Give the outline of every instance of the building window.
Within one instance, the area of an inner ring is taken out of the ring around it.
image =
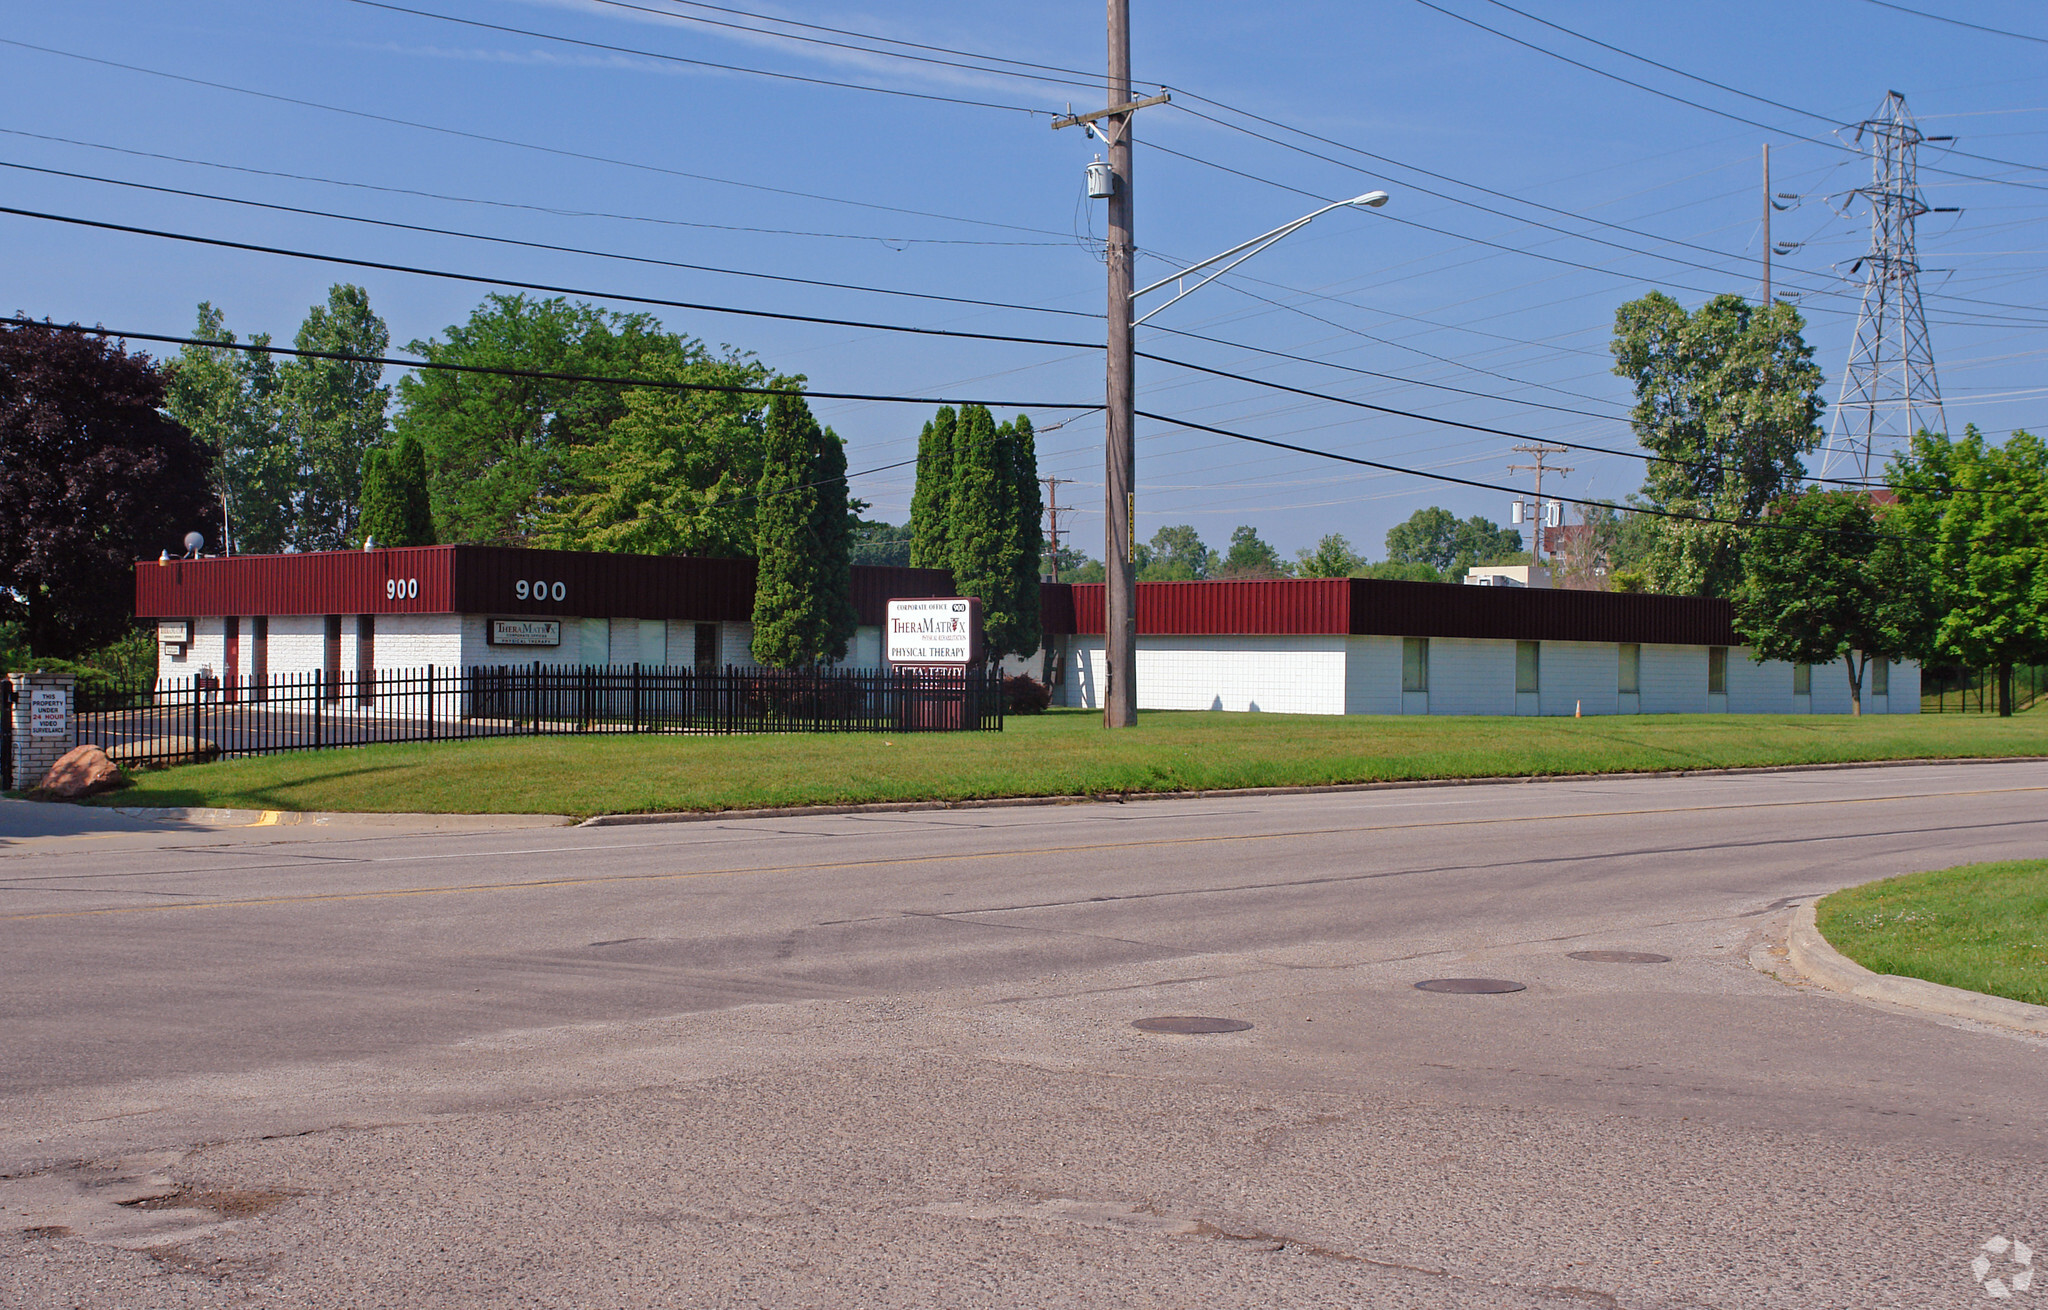
[[[1727,662],[1728,648],[1718,646],[1708,647],[1708,694],[1713,695],[1727,695]]]
[[[1872,657],[1869,662],[1869,692],[1871,696],[1889,696],[1889,672],[1891,661],[1885,658]]]
[[[1429,646],[1427,638],[1403,638],[1402,688],[1404,692],[1428,692],[1428,682],[1428,662]]]
[[[718,628],[716,624],[699,623],[694,625],[693,667],[697,673],[715,673],[718,667]]]
[[[1797,663],[1792,666],[1792,690],[1794,695],[1811,695],[1811,682],[1812,666],[1805,663]]]
[[[1640,694],[1640,684],[1641,646],[1637,643],[1624,643],[1619,645],[1618,691],[1623,694]]]
[[[1539,691],[1540,659],[1540,642],[1519,640],[1516,644],[1516,692],[1521,693],[1533,693]]]

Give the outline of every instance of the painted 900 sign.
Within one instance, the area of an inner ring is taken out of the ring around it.
[[[407,578],[405,579],[387,579],[387,600],[399,600],[416,599],[418,595],[418,578]]]
[[[515,583],[514,589],[516,597],[521,600],[545,601],[550,599],[559,602],[565,599],[566,587],[562,581],[549,582],[538,580],[532,581],[520,580]]]

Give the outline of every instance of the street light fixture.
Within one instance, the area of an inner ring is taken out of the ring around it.
[[[1172,297],[1133,321],[1133,326],[1141,324],[1180,299],[1202,288],[1322,215],[1336,209],[1349,207],[1377,208],[1385,205],[1389,198],[1387,191],[1375,190],[1347,200],[1332,203],[1299,218],[1131,293],[1131,299],[1134,303],[1141,297],[1170,283],[1183,283],[1187,276],[1225,260],[1231,261],[1202,279],[1192,287],[1184,287]]]

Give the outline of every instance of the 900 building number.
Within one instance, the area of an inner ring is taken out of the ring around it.
[[[562,581],[549,582],[537,580],[530,582],[521,579],[515,583],[515,594],[518,599],[541,601],[551,599],[558,602],[564,600],[566,593],[566,586]]]
[[[416,599],[418,595],[418,578],[387,579],[387,600]]]

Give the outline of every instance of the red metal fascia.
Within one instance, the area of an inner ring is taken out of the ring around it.
[[[755,561],[452,545],[356,551],[145,562],[136,564],[136,616],[143,618],[331,614],[464,613],[529,616],[749,621],[753,612]],[[853,566],[850,590],[860,624],[879,626],[888,599],[952,595],[952,575],[943,570]]]
[[[455,548],[446,546],[146,562],[136,564],[135,614],[141,618],[240,615],[278,615],[449,612]]]
[[[1139,635],[1341,635],[1349,632],[1351,591],[1345,579],[1283,579],[1279,580],[1140,583],[1136,589]],[[1075,584],[1071,587],[1075,633],[1083,635],[1102,635],[1105,587],[1101,584]]]

